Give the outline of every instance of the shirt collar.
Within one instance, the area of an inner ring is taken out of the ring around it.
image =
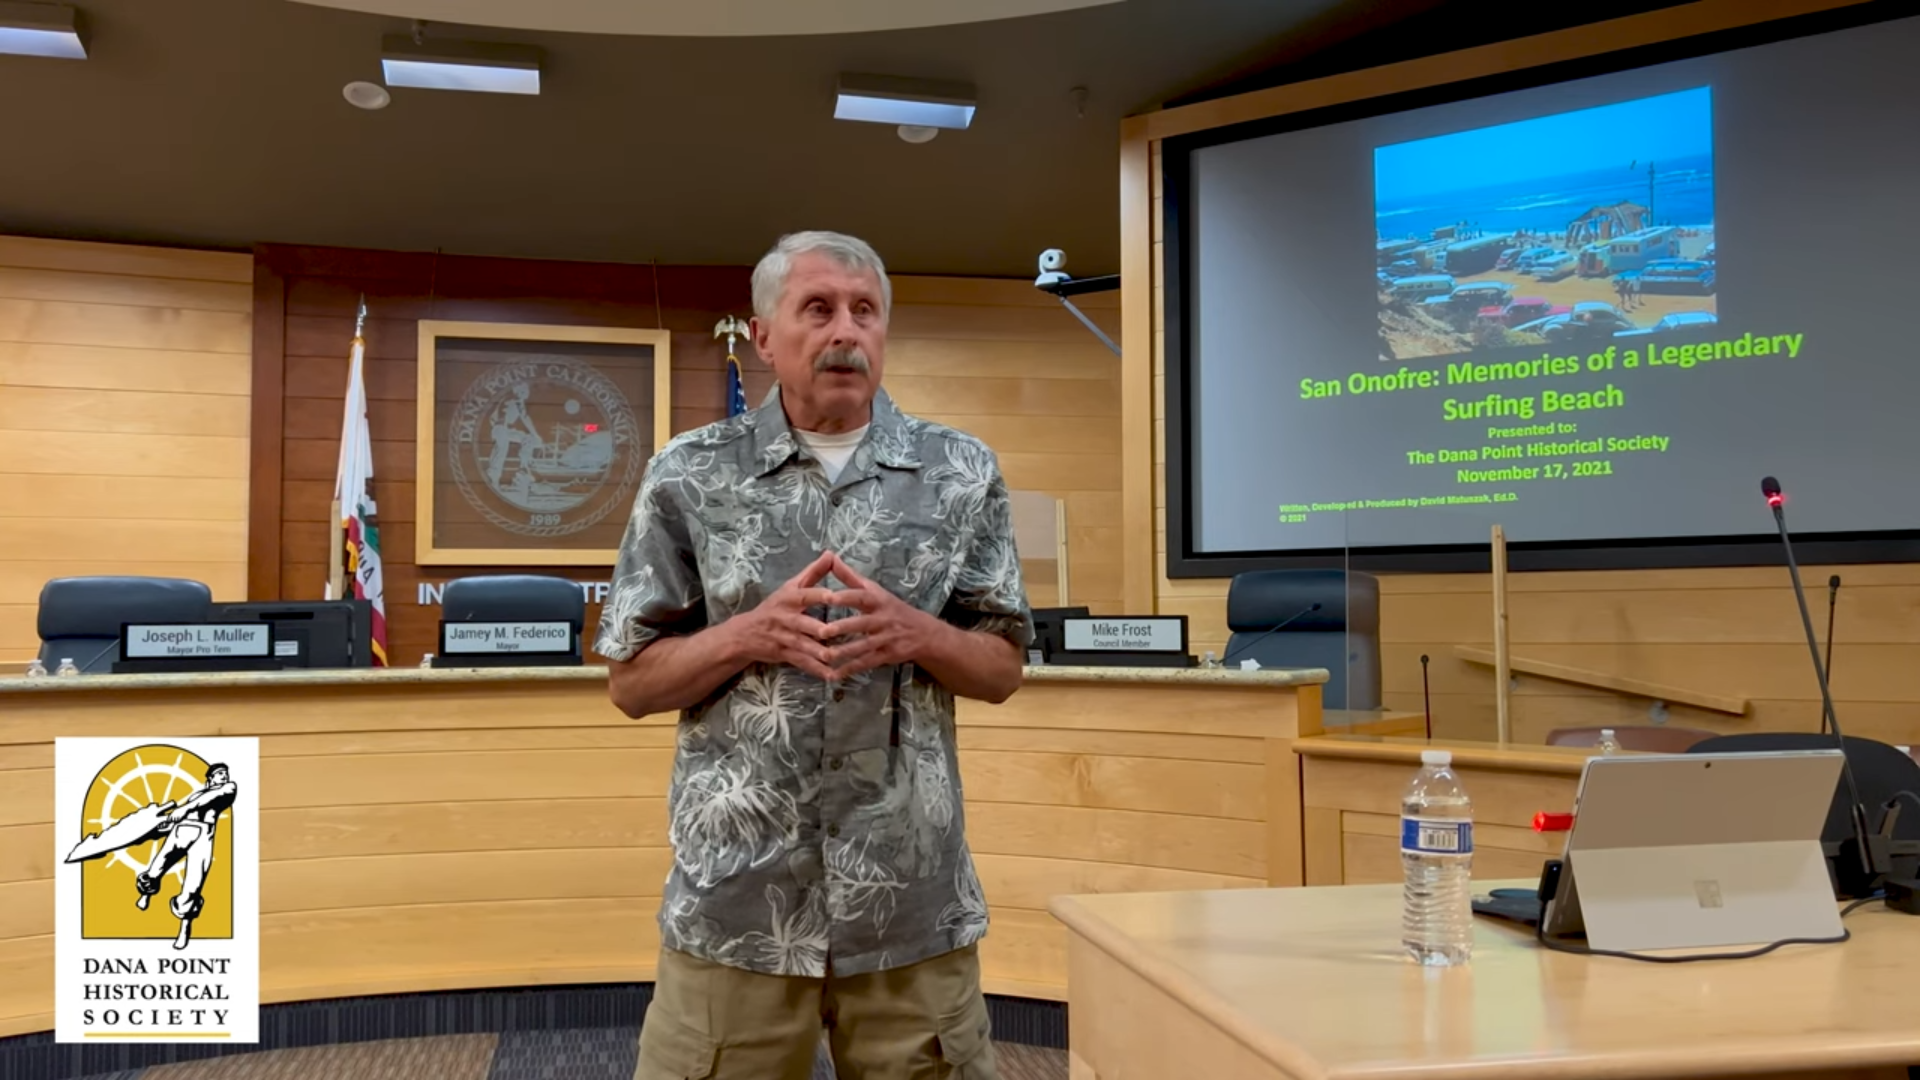
[[[876,390],[871,406],[871,419],[867,435],[856,455],[870,452],[875,463],[882,466],[901,469],[918,469],[922,465],[910,420],[897,409],[884,387]],[[754,458],[758,469],[756,476],[763,477],[785,465],[798,451],[798,443],[787,420],[781,403],[779,386],[775,384],[761,405],[748,416],[748,423],[752,433]]]

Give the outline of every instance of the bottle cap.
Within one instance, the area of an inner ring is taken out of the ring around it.
[[[1600,735],[1604,738],[1610,738],[1615,736],[1615,731],[1611,728],[1603,728]]]
[[[1421,760],[1424,765],[1437,766],[1445,766],[1451,763],[1451,752],[1443,749],[1426,749],[1421,752]]]

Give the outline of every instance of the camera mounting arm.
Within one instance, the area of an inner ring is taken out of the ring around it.
[[[1059,249],[1049,249],[1040,256],[1039,265],[1041,272],[1035,283],[1036,288],[1055,297],[1116,356],[1122,355],[1121,348],[1096,324],[1071,301],[1072,296],[1111,291],[1119,288],[1121,279],[1117,274],[1074,280],[1064,272],[1066,261],[1065,253]]]

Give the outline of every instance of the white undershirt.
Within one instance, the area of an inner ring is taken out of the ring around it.
[[[805,431],[794,428],[793,433],[800,442],[823,463],[829,483],[835,482],[864,437],[869,426],[863,426],[859,429],[837,434]]]

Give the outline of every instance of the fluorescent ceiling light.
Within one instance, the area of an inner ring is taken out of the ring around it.
[[[70,59],[87,59],[88,52],[76,9],[48,4],[0,0],[0,54],[7,54]]]
[[[407,35],[389,35],[383,40],[382,63],[387,86],[398,87],[536,95],[540,92],[542,51],[533,47],[487,43],[432,41],[417,44]]]
[[[963,130],[971,124],[975,110],[974,88],[966,83],[941,82],[878,76],[844,75],[840,78],[834,115],[835,119]]]

